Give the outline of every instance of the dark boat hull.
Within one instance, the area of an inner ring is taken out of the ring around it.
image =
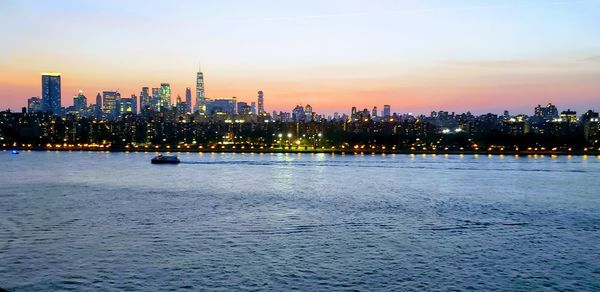
[[[152,159],[151,162],[153,164],[177,164],[181,162],[177,160],[164,160]]]

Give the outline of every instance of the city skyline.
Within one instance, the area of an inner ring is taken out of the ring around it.
[[[258,89],[265,92],[267,112],[291,110],[297,104],[310,105],[319,113],[348,112],[350,107],[369,108],[390,104],[395,111],[426,114],[434,110],[481,113],[509,111],[531,114],[531,106],[551,102],[561,108],[571,108],[579,112],[600,107],[600,41],[596,36],[600,21],[600,1],[553,2],[531,1],[477,2],[471,1],[377,2],[365,9],[359,2],[330,2],[304,7],[298,3],[273,3],[266,1],[251,4],[233,1],[226,4],[206,3],[197,4],[182,2],[175,7],[161,7],[160,2],[92,3],[7,1],[3,3],[2,36],[7,45],[1,47],[0,109],[19,110],[30,97],[41,96],[39,72],[62,72],[62,106],[71,106],[73,96],[81,90],[90,98],[97,92],[119,90],[123,96],[139,95],[141,87],[158,87],[162,83],[169,83],[172,97],[185,96],[187,87],[195,89],[194,73],[200,61],[204,72],[205,96],[211,99],[237,96],[238,100],[255,101]],[[154,19],[149,12],[160,6],[164,18]],[[118,24],[127,15],[128,30],[119,30]],[[193,16],[193,11],[202,11],[202,22]],[[189,26],[198,30],[190,35]]]

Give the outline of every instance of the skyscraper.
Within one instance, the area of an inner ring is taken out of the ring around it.
[[[376,118],[378,115],[378,110],[377,106],[374,106],[372,110],[371,115],[372,118]]]
[[[168,83],[161,83],[160,105],[160,108],[169,108],[171,103],[171,93],[170,84]]]
[[[263,115],[265,114],[264,105],[264,98],[263,91],[258,91],[258,115]]]
[[[191,90],[188,86],[186,89],[185,102],[186,106],[186,110],[187,112],[191,112],[192,104],[192,99]]]
[[[42,110],[51,112],[57,115],[61,114],[61,77],[60,73],[42,73]]]
[[[73,106],[75,111],[81,112],[87,109],[87,99],[86,97],[81,90],[80,90],[77,95],[76,94],[73,98]]]
[[[131,113],[137,113],[137,96],[133,93],[130,98],[122,98],[120,104],[120,108],[119,110],[120,114]]]
[[[102,98],[100,92],[98,92],[96,98],[96,103],[97,107],[101,109],[102,107]]]
[[[113,91],[104,91],[103,94],[103,112],[111,118],[115,118],[119,116],[120,114],[120,101],[121,97],[119,92]]]
[[[197,110],[201,113],[205,113],[206,111],[206,105],[205,90],[203,73],[199,70],[197,73],[196,84],[196,110]]]
[[[152,105],[152,109],[155,111],[160,111],[161,101],[161,95],[160,88],[152,88],[152,99],[151,103]]]
[[[256,116],[257,112],[256,102],[251,102],[251,112],[254,116],[255,114]]]
[[[152,102],[151,97],[149,93],[149,88],[147,87],[142,87],[142,89],[140,93],[140,112],[145,112],[150,106],[151,108]]]
[[[305,121],[310,122],[308,121],[312,121],[313,117],[313,112],[312,105],[311,107],[308,103],[305,107],[305,112],[304,110],[305,117]]]
[[[391,115],[391,106],[389,105],[384,105],[383,113],[383,117],[385,118],[389,118]]]

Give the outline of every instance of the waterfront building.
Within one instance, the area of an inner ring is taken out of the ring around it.
[[[61,73],[42,73],[42,110],[50,112],[56,115],[60,115],[62,113],[61,106]]]

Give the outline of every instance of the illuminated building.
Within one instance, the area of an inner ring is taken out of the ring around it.
[[[119,92],[113,91],[104,91],[103,94],[103,113],[107,115],[110,118],[115,118],[119,116],[120,114],[120,101],[121,97]]]
[[[201,113],[205,113],[207,109],[206,108],[205,86],[204,82],[203,71],[202,73],[199,68],[199,70],[197,73],[196,80],[196,110],[200,112]]]
[[[160,100],[159,109],[166,109],[170,107],[171,101],[171,93],[170,84],[168,83],[161,83],[160,92]]]
[[[237,114],[240,115],[246,115],[251,113],[252,108],[245,102],[238,102],[237,105]]]
[[[87,99],[86,97],[81,90],[80,90],[77,95],[76,94],[73,98],[73,107],[75,111],[79,112],[83,112],[87,107]]]
[[[152,99],[150,95],[149,88],[147,87],[142,87],[142,89],[140,93],[140,112],[144,112],[147,110],[152,108]]]
[[[122,98],[120,104],[120,114],[129,113],[137,113],[137,96],[133,93],[130,98]]]
[[[161,95],[160,88],[152,88],[152,100],[151,105],[152,103],[152,109],[155,111],[160,111],[161,99]]]
[[[384,105],[383,112],[383,117],[385,118],[389,118],[391,115],[391,106],[389,105]]]
[[[546,107],[541,107],[541,105],[538,105],[534,110],[534,116],[538,118],[540,118],[547,122],[547,121],[551,121],[559,117],[557,107],[550,103],[548,103]]]
[[[311,106],[307,104],[305,107],[304,114],[305,116],[304,121],[306,121],[308,122],[313,120],[313,111],[312,106]]]
[[[236,98],[235,97],[231,98],[226,98],[210,100],[205,102],[206,108],[206,114],[214,115],[215,114],[223,114],[234,115],[236,111]]]
[[[263,91],[258,91],[258,115],[263,115],[265,114],[264,103],[264,98]]]
[[[251,102],[251,112],[254,116],[255,115],[257,114],[257,109],[256,102]]]
[[[293,109],[292,114],[292,120],[295,122],[301,122],[305,120],[305,111],[303,106],[299,105],[298,105]]]
[[[576,111],[572,111],[569,109],[566,111],[561,112],[559,121],[569,123],[577,123],[578,119],[577,118]]]
[[[27,104],[27,111],[30,113],[38,112],[42,110],[42,100],[38,97],[32,97],[28,99]]]
[[[61,115],[61,77],[60,73],[42,73],[42,110],[46,111],[51,112],[56,115]]]
[[[376,118],[378,115],[378,110],[377,106],[374,106],[372,110],[371,115],[372,118]]]
[[[189,112],[188,110],[188,106],[186,102],[183,102],[180,95],[178,95],[176,99],[175,107],[177,115],[183,115],[187,112]],[[187,95],[187,92],[186,93]]]

